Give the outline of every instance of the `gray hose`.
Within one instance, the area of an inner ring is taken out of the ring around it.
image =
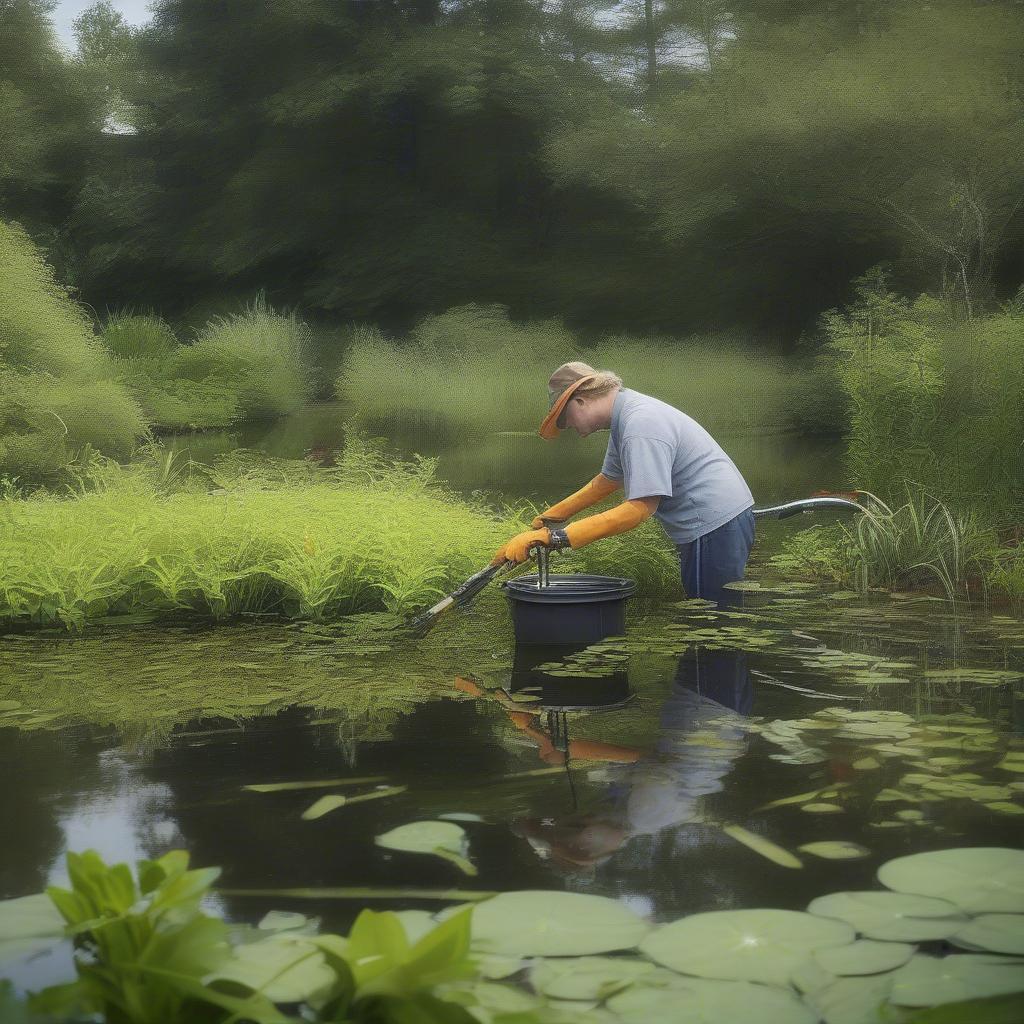
[[[854,501],[839,497],[818,497],[798,500],[775,506],[753,510],[754,518],[773,518],[781,520],[807,512],[825,510],[839,510],[863,512],[865,507]]]

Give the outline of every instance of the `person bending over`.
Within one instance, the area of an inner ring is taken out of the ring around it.
[[[531,529],[515,535],[494,554],[492,566],[507,560],[525,562],[534,546],[578,549],[589,543],[633,529],[654,515],[678,550],[682,584],[689,597],[701,597],[723,603],[728,597],[723,585],[742,579],[754,537],[753,496],[738,468],[710,434],[691,417],[665,402],[627,387],[615,373],[576,361],[562,364],[548,379],[549,410],[538,431],[548,441],[569,427],[584,437],[599,429],[611,432],[601,471],[581,489],[547,509],[532,521]],[[560,528],[548,528],[543,521],[566,521],[622,488],[626,497],[619,505]]]

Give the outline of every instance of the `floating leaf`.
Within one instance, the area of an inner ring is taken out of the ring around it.
[[[951,849],[910,855],[889,861],[878,869],[878,879],[884,885],[899,892],[942,897],[970,913],[1024,913],[1024,852],[1008,848],[979,847]]]
[[[836,840],[814,842],[801,845],[798,849],[802,851],[824,859],[842,860],[862,858],[869,855],[870,851],[865,847],[849,841]]]
[[[842,807],[834,803],[822,802],[815,802],[811,803],[805,804],[801,807],[802,811],[809,813],[836,813],[842,811]]]
[[[959,945],[963,942],[973,948],[977,948],[996,953],[1024,955],[1024,915],[995,913],[980,915],[951,937],[950,941]]]
[[[912,942],[944,938],[954,934],[965,925],[964,917],[953,904],[941,899],[890,892],[856,891],[834,893],[814,899],[808,906],[808,913],[847,922],[868,938]]]
[[[321,788],[330,788],[348,785],[379,783],[386,780],[386,776],[370,776],[366,777],[326,779],[322,780],[256,784],[247,785],[242,787],[243,790],[264,793]]]
[[[1012,815],[1024,814],[1024,809],[1020,806],[1007,801],[996,801],[994,802],[986,802],[982,805],[997,813]]]
[[[604,897],[569,892],[529,890],[503,893],[475,909],[472,923],[473,945],[479,952],[512,956],[567,956],[595,954],[633,948],[649,930],[649,925],[621,903]]]
[[[295,930],[305,927],[311,920],[304,915],[296,912],[274,910],[267,912],[257,925],[258,930],[273,931]]]
[[[751,832],[740,826],[732,824],[723,826],[722,831],[729,836],[769,860],[781,866],[788,868],[802,868],[802,862],[788,851],[764,837]]]
[[[410,887],[365,887],[297,887],[264,889],[252,888],[220,888],[215,891],[226,896],[239,897],[254,897],[262,899],[285,898],[292,899],[323,900],[436,900],[448,903],[482,901],[491,899],[499,894],[494,891],[451,889],[433,889]]]
[[[657,987],[637,983],[610,998],[607,1005],[625,1024],[650,1024],[679,1021],[688,1024],[719,1024],[723,1022],[757,1020],[759,1024],[815,1024],[818,1016],[791,992],[746,982],[677,977]]]
[[[939,958],[917,954],[892,975],[891,1001],[897,1005],[908,1006],[933,1006],[952,1002],[1024,991],[1024,962],[983,955],[960,954]]]
[[[335,979],[335,974],[316,945],[311,940],[283,932],[258,942],[235,947],[231,959],[217,967],[209,979],[232,981],[261,992],[274,1002],[297,1002],[308,998],[319,990],[327,988]]]
[[[846,946],[836,947],[817,951],[814,955],[816,961],[827,971],[839,976],[875,974],[891,970],[907,962],[917,949],[911,944],[896,942],[884,942],[869,940],[859,940]]]
[[[468,838],[464,830],[454,823],[445,821],[419,821],[400,826],[374,838],[376,844],[384,848],[398,851],[433,855],[451,862],[465,874],[475,876],[478,870],[468,858]]]
[[[535,990],[551,998],[573,1000],[602,1000],[626,987],[639,977],[657,969],[648,961],[609,957],[576,957],[572,958],[543,960],[530,971],[530,981]]]
[[[854,929],[844,922],[792,911],[766,909],[718,911],[699,913],[656,929],[641,944],[641,951],[655,961],[680,972],[710,978],[754,981],[785,986],[793,973],[815,950],[850,943],[855,939]]]
[[[807,1000],[818,1012],[826,1024],[876,1024],[885,1019],[881,1014],[881,1008],[885,1006],[892,983],[890,973],[876,976],[864,977],[843,977],[808,994]]]
[[[323,797],[317,800],[304,811],[301,816],[303,820],[309,821],[319,819],[334,810],[344,805],[347,801],[345,796],[337,794],[331,794]]]

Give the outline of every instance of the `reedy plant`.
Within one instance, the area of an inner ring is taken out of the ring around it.
[[[930,578],[940,583],[949,601],[963,595],[968,570],[980,568],[979,554],[990,542],[973,517],[953,513],[947,505],[922,489],[916,496],[907,484],[908,502],[894,510],[874,494],[863,492],[870,501],[853,531],[840,524],[850,543],[850,550],[855,567],[855,578],[862,591],[876,585],[892,589],[921,582]]]

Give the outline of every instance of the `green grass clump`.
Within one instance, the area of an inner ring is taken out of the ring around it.
[[[801,531],[786,542],[781,553],[769,559],[774,568],[820,580],[855,585],[864,592],[871,588],[899,589],[931,584],[938,585],[950,600],[965,596],[968,579],[981,577],[993,550],[994,534],[974,515],[957,513],[930,494],[907,487],[908,501],[895,509],[866,491],[865,511],[851,527],[843,523]]]
[[[56,282],[52,272],[25,232],[16,225],[0,223],[0,408],[0,475],[28,485],[56,481],[81,448],[91,445],[113,456],[127,454],[147,430],[145,415],[116,376],[116,368],[93,334],[84,312]]]
[[[308,401],[312,390],[312,376],[306,360],[310,329],[293,314],[286,316],[275,312],[260,296],[243,313],[213,319],[200,333],[195,343],[177,348],[169,362],[168,376],[181,380],[218,385],[235,396],[241,415],[248,419],[272,418],[297,411]]]
[[[83,472],[81,492],[69,499],[50,494],[0,498],[0,621],[57,622],[79,630],[92,618],[139,612],[188,613],[221,618],[246,611],[313,619],[381,609],[401,614],[431,604],[487,563],[500,544],[528,525],[533,507],[499,512],[458,498],[433,481],[436,459],[398,459],[350,431],[337,467],[326,471],[301,460],[278,460],[240,451],[219,460],[209,470],[178,462],[153,449],[146,458],[125,468],[97,456]],[[679,585],[670,548],[632,535],[589,546],[572,559],[571,570],[632,574],[652,589]],[[628,550],[635,558],[618,560]]]
[[[406,341],[393,341],[374,328],[365,327],[354,334],[336,387],[338,398],[370,420],[415,421],[430,429],[481,434],[506,430],[535,431],[547,410],[546,381],[560,363],[578,359],[617,372],[627,387],[655,396],[687,413],[713,431],[787,430],[794,424],[800,396],[810,389],[809,372],[743,345],[739,340],[715,336],[642,339],[617,336],[586,348],[556,322],[513,324],[503,307],[469,305],[424,320]]]

